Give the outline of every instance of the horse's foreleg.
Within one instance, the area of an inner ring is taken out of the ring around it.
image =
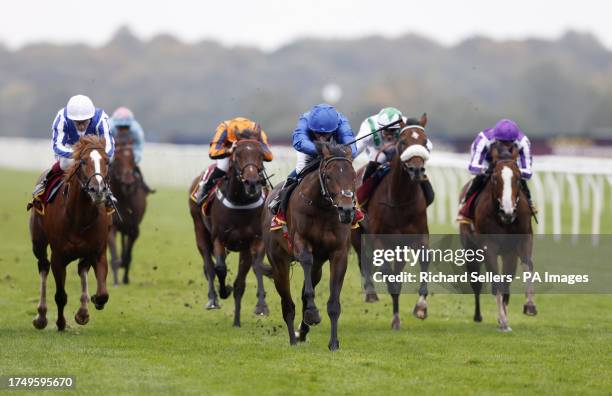
[[[534,269],[532,257],[532,236],[528,236],[530,237],[525,241],[523,251],[520,257],[524,272],[529,273],[529,278],[527,282],[525,293],[527,300],[523,307],[523,313],[530,316],[534,316],[537,315],[537,310],[536,305],[534,301],[534,288],[533,284],[532,275]]]
[[[129,284],[129,272],[131,264],[133,247],[139,235],[139,230],[137,228],[127,235],[127,240],[123,251],[122,252],[122,265],[124,266],[124,270],[123,283],[125,284]]]
[[[214,264],[211,255],[212,246],[209,237],[199,213],[196,209],[196,213],[191,215],[193,216],[196,244],[203,261],[203,272],[208,284],[208,301],[206,305],[206,309],[219,309],[220,307],[214,285],[215,273]]]
[[[227,270],[226,261],[226,250],[224,245],[216,238],[213,242],[213,248],[215,259],[215,268],[214,266],[215,273],[219,281],[219,294],[222,299],[227,299],[231,294],[233,289],[232,286],[226,285]]]
[[[264,248],[263,241],[258,238],[251,246],[251,254],[254,258],[253,263],[253,268],[257,281],[257,303],[254,312],[255,315],[260,315],[269,316],[269,310],[265,298],[266,296],[263,279],[264,275],[264,268],[263,264]]]
[[[64,308],[67,303],[67,295],[65,291],[66,267],[66,263],[61,259],[52,253],[51,260],[51,266],[56,285],[55,301],[57,306],[58,316],[56,323],[59,332],[66,329],[66,321],[64,315]]]
[[[327,305],[327,310],[331,323],[331,333],[328,348],[332,351],[339,349],[338,330],[338,320],[341,312],[340,295],[347,267],[347,253],[345,249],[341,249],[343,250],[335,252],[330,261],[330,296]]]
[[[423,320],[427,318],[428,314],[428,305],[426,300],[427,294],[428,296],[427,281],[425,280],[420,284],[419,291],[419,296],[417,302],[414,307],[413,311],[413,315],[417,318]],[[428,272],[429,264],[429,260],[420,260],[420,272]]]
[[[321,317],[314,300],[315,295],[314,290],[312,273],[313,271],[313,257],[311,249],[303,239],[296,233],[294,247],[294,252],[295,256],[301,265],[304,273],[304,280],[302,296],[303,306],[303,319],[304,323],[310,326],[319,324],[321,320]]]
[[[46,294],[47,288],[47,280],[50,267],[50,264],[47,258],[46,253],[47,243],[42,243],[40,244],[35,244],[34,249],[34,253],[38,260],[38,268],[40,279],[40,294],[39,303],[37,309],[37,315],[33,320],[33,326],[38,329],[44,329],[47,325],[48,321],[46,316],[47,312]]]
[[[245,289],[246,284],[245,280],[252,263],[252,257],[249,250],[239,252],[239,259],[238,272],[234,284],[234,299],[235,303],[234,320],[233,326],[237,327],[241,326],[240,320],[241,306],[241,300],[243,296]]]
[[[97,310],[102,310],[107,302],[109,298],[108,289],[107,291],[106,281],[108,269],[108,264],[105,249],[100,255],[95,262],[94,272],[95,274],[97,285],[96,290],[96,294],[91,296],[91,301],[94,305]]]
[[[402,286],[402,282],[387,282],[387,289],[392,299],[392,304],[393,314],[391,326],[393,330],[399,330],[401,326],[401,321],[399,313],[399,299],[401,291]],[[386,274],[399,274],[403,269],[406,263],[397,263],[393,267],[389,262],[385,262],[382,267],[383,273]]]
[[[86,325],[89,321],[88,303],[89,299],[88,286],[88,273],[90,265],[86,260],[80,260],[78,267],[78,272],[81,282],[81,288],[80,307],[75,316],[75,321],[80,325]]]
[[[118,271],[121,265],[121,261],[118,256],[117,252],[116,241],[116,229],[113,225],[110,230],[108,236],[108,245],[111,257],[111,265],[113,273],[113,285],[117,287],[119,283],[118,278]]]
[[[312,276],[313,288],[316,288],[321,279],[322,275],[322,263],[315,263],[314,264]],[[302,342],[306,342],[306,337],[311,327],[302,319],[298,332],[297,337],[298,337],[298,341]],[[304,293],[305,289],[303,284],[302,293],[302,311],[303,317],[306,307],[305,295]]]
[[[352,231],[351,236],[352,244],[355,250],[357,257],[357,261],[359,266],[363,281],[363,286],[365,294],[365,302],[370,303],[379,301],[372,279],[372,270],[371,266],[369,262],[363,262],[361,259],[361,249],[362,251],[361,239],[362,231],[361,233],[361,227],[357,229]]]
[[[286,259],[278,257],[274,258],[269,252],[267,257],[269,257],[273,266],[273,275],[274,283],[278,293],[281,298],[281,303],[283,318],[286,323],[289,337],[290,345],[295,345],[297,341],[294,329],[295,309],[295,305],[291,296],[291,289],[289,275],[289,263]]]
[[[482,283],[479,281],[471,281],[473,274],[479,275],[479,268],[480,264],[475,261],[471,261],[467,263],[467,272],[470,276],[470,284],[472,288],[474,294],[475,300],[475,310],[473,320],[476,322],[481,322],[482,318],[480,306],[480,295],[482,288]]]

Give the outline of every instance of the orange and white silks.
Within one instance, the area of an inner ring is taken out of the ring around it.
[[[239,117],[222,122],[217,128],[213,139],[210,145],[209,153],[210,159],[220,159],[229,156],[232,145],[235,142],[242,139],[254,139],[260,141],[264,154],[264,161],[272,161],[273,156],[269,146],[267,136],[258,123],[243,117]]]

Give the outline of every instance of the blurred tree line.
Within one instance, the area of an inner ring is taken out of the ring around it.
[[[557,40],[494,41],[481,37],[471,38],[449,48],[420,36],[408,35],[395,39],[373,37],[355,40],[299,40],[270,53],[246,47],[225,47],[211,41],[185,44],[168,35],[159,35],[148,41],[139,40],[124,26],[105,46],[34,44],[12,51],[0,45],[0,135],[47,137],[54,114],[75,93],[87,94],[110,114],[119,105],[130,106],[152,139],[161,141],[208,142],[220,121],[240,115],[258,120],[273,139],[288,139],[298,116],[312,105],[322,101],[321,92],[323,85],[334,83],[342,87],[343,94],[337,106],[350,120],[355,131],[365,117],[388,105],[397,106],[410,116],[428,112],[431,134],[449,138],[470,136],[502,117],[514,118],[528,134],[535,136],[580,135],[598,137],[612,137],[612,53],[591,35],[569,31]]]

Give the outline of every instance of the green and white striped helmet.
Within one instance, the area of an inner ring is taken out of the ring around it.
[[[377,122],[379,127],[383,127],[399,120],[403,117],[402,113],[398,109],[391,107],[386,107],[381,110],[378,114],[377,118]],[[395,125],[390,128],[399,128],[398,124]]]

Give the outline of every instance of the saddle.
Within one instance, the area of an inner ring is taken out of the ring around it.
[[[63,176],[64,176],[63,172],[54,172],[46,182],[45,188],[34,196],[33,195],[32,201],[27,204],[27,210],[30,210],[32,208],[40,215],[45,215],[45,206],[53,201],[61,187],[64,183]]]
[[[207,181],[212,174],[214,169],[216,165],[212,163],[205,171],[201,173],[200,178],[200,182],[197,183],[190,195],[190,199],[194,202],[197,202],[197,198],[198,192]],[[214,199],[216,195],[216,191],[220,184],[222,180],[219,180],[216,184],[210,191],[206,199],[201,206],[201,213],[205,216],[209,216],[210,212],[211,204]]]

